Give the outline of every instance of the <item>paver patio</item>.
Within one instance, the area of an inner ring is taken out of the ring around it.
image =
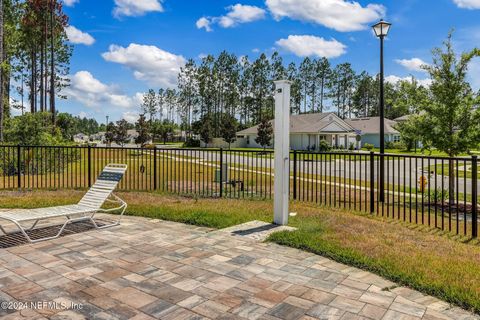
[[[94,230],[32,245],[26,245],[0,250],[0,301],[53,301],[68,306],[71,302],[83,305],[81,309],[69,310],[51,306],[33,309],[29,308],[20,311],[0,309],[0,315],[7,319],[27,318],[32,319],[201,319],[205,318],[230,319],[480,319],[474,315],[437,299],[407,288],[401,287],[368,272],[340,264],[320,256],[275,244],[259,242],[251,237],[176,223],[135,217],[126,217],[121,226],[99,231]]]

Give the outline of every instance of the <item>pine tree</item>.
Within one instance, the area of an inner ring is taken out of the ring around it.
[[[271,141],[273,138],[273,128],[272,123],[265,118],[264,117],[258,126],[257,133],[257,137],[254,141],[264,148],[265,151],[266,147],[271,145]]]
[[[123,147],[129,141],[128,136],[128,129],[129,125],[127,121],[123,119],[118,121],[117,120],[114,130],[114,134],[113,141],[119,145]]]
[[[233,116],[229,114],[224,114],[222,118],[221,127],[221,136],[225,142],[229,144],[229,150],[230,148],[231,143],[232,143],[236,141],[236,134],[238,127],[238,123],[234,116]]]
[[[138,134],[138,135],[135,139],[135,143],[141,146],[142,147],[149,141],[150,141],[151,137],[149,133],[150,132],[149,128],[152,124],[147,123],[145,115],[141,114],[135,125],[136,130]]]
[[[143,99],[142,103],[141,108],[143,115],[148,114],[149,116],[149,121],[150,125],[151,125],[154,119],[154,117],[157,111],[157,97],[155,92],[153,89],[149,89],[148,92],[143,95]]]

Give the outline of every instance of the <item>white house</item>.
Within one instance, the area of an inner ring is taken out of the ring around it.
[[[356,147],[362,146],[366,143],[372,144],[376,147],[379,147],[380,141],[380,121],[379,117],[373,117],[343,120],[334,113],[315,113],[311,114],[292,115],[290,121],[290,145],[293,150],[317,150],[321,140],[325,140],[331,147],[337,147],[348,148],[352,144]],[[254,141],[257,137],[258,125],[238,132],[236,137],[245,139],[245,147],[257,148],[262,147]],[[385,141],[400,141],[400,134],[394,127],[396,122],[385,118]],[[361,135],[361,142],[357,145],[357,136]],[[274,122],[272,119],[272,124],[274,127]]]
[[[373,145],[378,148],[380,145],[380,117],[367,117],[365,118],[348,119],[345,121],[355,129],[357,134],[361,135],[361,140],[362,146],[367,143]],[[394,128],[397,122],[389,119],[384,119],[384,136],[385,142],[400,142],[400,133]]]
[[[290,145],[293,150],[317,150],[321,140],[325,140],[331,147],[349,147],[351,143],[356,144],[356,138],[355,129],[350,125],[339,117],[334,113],[315,113],[311,114],[292,115],[290,119]],[[246,147],[258,148],[262,147],[254,141],[257,137],[258,125],[238,132],[237,137],[246,139]],[[272,125],[275,125],[272,119]]]
[[[79,143],[81,143],[88,142],[89,138],[89,136],[82,133],[78,133],[73,136],[73,138],[74,142]]]

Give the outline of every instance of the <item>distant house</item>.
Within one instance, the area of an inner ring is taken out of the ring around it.
[[[103,142],[105,140],[105,136],[106,132],[99,132],[90,136],[90,141],[95,142]]]
[[[89,136],[82,133],[78,133],[73,136],[73,141],[76,143],[81,143],[88,142],[89,138]]]
[[[290,145],[292,150],[318,150],[319,143],[323,140],[333,147],[349,148],[352,143],[355,147],[360,147],[367,143],[373,144],[375,147],[379,147],[380,141],[380,121],[379,117],[373,117],[343,120],[334,113],[315,113],[311,114],[292,115],[290,119]],[[257,136],[258,126],[254,126],[241,131],[237,132],[237,137],[245,139],[245,147],[257,148],[262,147],[255,142]],[[385,118],[385,141],[400,141],[400,134],[394,127],[396,122]],[[357,143],[356,136],[361,135],[361,142]],[[274,120],[272,124],[274,127]]]
[[[128,143],[132,143],[133,144],[135,143],[135,139],[139,136],[139,133],[134,129],[130,129],[132,130],[127,130]]]
[[[321,140],[326,141],[331,147],[341,147],[345,148],[349,147],[351,143],[356,144],[356,138],[355,129],[345,121],[340,118],[334,113],[314,113],[310,114],[292,115],[290,119],[290,145],[292,150],[317,150]],[[237,132],[237,137],[246,139],[246,147],[258,148],[262,146],[255,142],[257,136],[258,126],[254,126],[241,131]],[[272,124],[274,127],[274,120]]]
[[[347,119],[346,122],[355,129],[356,133],[361,136],[361,140],[362,146],[367,143],[373,145],[378,148],[380,145],[380,117],[367,117],[365,118]],[[384,136],[385,142],[400,142],[400,133],[394,128],[397,122],[389,119],[385,119],[384,122],[385,123],[384,130]]]

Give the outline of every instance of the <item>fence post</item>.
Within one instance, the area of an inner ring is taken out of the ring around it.
[[[88,162],[87,160],[88,166],[87,165],[88,173],[88,185],[90,189],[91,185],[91,147],[92,146],[88,145]]]
[[[296,200],[297,200],[297,152],[295,149],[293,152],[293,199]]]
[[[221,199],[223,195],[223,148],[220,148],[220,174],[219,172],[220,180],[220,190],[219,195]]]
[[[157,190],[157,150],[156,146],[155,146],[153,154],[154,157],[153,162],[153,167],[154,165],[153,172],[153,186],[154,190]]]
[[[21,146],[19,145],[17,145],[17,185],[20,190],[21,187]]]
[[[375,208],[375,194],[374,196],[375,190],[375,165],[374,160],[375,162],[374,151],[370,152],[370,213],[374,214]]]
[[[471,178],[472,184],[472,238],[477,238],[478,234],[478,216],[477,218],[478,213],[477,210],[478,210],[477,206],[478,189],[477,185],[478,183],[478,160],[477,156],[472,156],[472,180]]]

